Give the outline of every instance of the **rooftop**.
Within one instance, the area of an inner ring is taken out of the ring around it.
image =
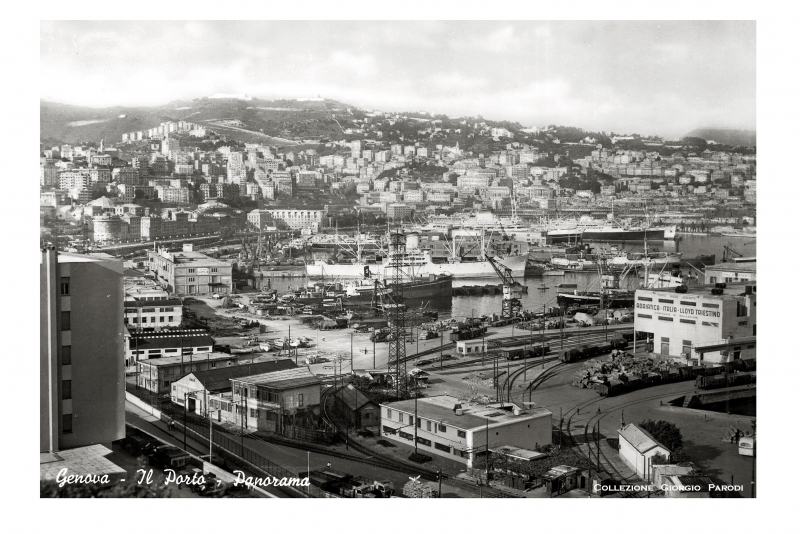
[[[664,449],[669,451],[669,449],[658,441],[651,435],[647,431],[632,423],[630,423],[618,431],[619,436],[623,438],[627,441],[640,453],[644,453],[656,447],[661,447]]]
[[[139,300],[132,297],[127,297],[124,303],[125,307],[152,307],[175,306],[182,306],[183,304],[180,298],[169,298],[157,300]]]
[[[371,403],[376,404],[368,398],[365,394],[351,385],[349,385],[338,392],[336,397],[346,404],[350,409],[355,410],[362,408],[365,405]]]
[[[171,356],[144,360],[140,360],[139,363],[146,364],[156,367],[163,367],[181,364],[182,359],[184,363],[189,363],[189,358],[181,355]],[[196,357],[197,361],[214,361],[237,360],[240,356],[226,353],[208,352]]]
[[[694,286],[689,287],[687,293],[677,293],[673,290],[663,289],[636,289],[637,296],[641,293],[650,294],[657,297],[671,299],[675,299],[692,300],[693,297],[701,297],[705,299],[727,300],[736,298],[744,294],[746,286],[753,287],[753,295],[755,295],[755,281],[747,281],[745,282],[728,282],[721,295],[715,295],[710,292],[715,288],[715,284],[710,284]]]
[[[722,270],[728,270],[732,271],[752,273],[756,273],[756,263],[723,262],[717,264],[705,267],[705,271],[713,270],[717,271]]]
[[[55,479],[62,469],[67,469],[67,476],[72,475],[82,476],[87,475],[94,475],[98,476],[107,475],[112,481],[114,476],[125,476],[127,471],[104,457],[113,451],[99,444],[67,450],[53,453],[46,452],[40,453],[40,479]]]
[[[197,371],[190,374],[210,392],[226,390],[231,388],[230,380],[244,377],[296,368],[296,364],[290,359],[285,359],[262,362],[240,364],[202,371]]]
[[[321,383],[320,379],[309,371],[307,367],[298,367],[296,368],[283,370],[244,377],[237,380],[243,383],[269,387],[276,389],[287,389],[319,384]]]
[[[159,252],[148,251],[148,255],[156,255],[168,259],[176,264],[185,265],[230,267],[229,263],[215,259],[199,252],[187,251],[180,251],[172,253],[168,253],[162,254]]]
[[[521,409],[520,415],[513,415],[513,409],[516,405],[512,403],[473,404],[449,395],[440,395],[440,396],[421,398],[417,398],[417,413],[422,417],[437,421],[443,424],[464,430],[479,430],[485,427],[488,419],[490,427],[545,417],[552,417],[552,412],[544,408]],[[396,410],[411,414],[415,412],[415,399],[411,399],[380,405]],[[455,405],[460,405],[463,411],[462,415],[456,415]]]
[[[213,337],[207,334],[199,334],[167,335],[159,334],[150,336],[136,335],[132,335],[128,345],[131,350],[137,350],[160,349],[185,347],[183,348],[204,347],[213,347],[214,343]]]

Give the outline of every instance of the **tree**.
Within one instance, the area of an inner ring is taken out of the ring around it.
[[[681,448],[683,443],[681,433],[677,426],[673,423],[668,421],[662,420],[655,421],[651,419],[641,422],[639,426],[650,434],[658,441],[673,452],[677,451]]]
[[[651,463],[654,465],[665,465],[670,463],[669,458],[666,456],[660,453],[656,453],[652,458],[651,456]]]

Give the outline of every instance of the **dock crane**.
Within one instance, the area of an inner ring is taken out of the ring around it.
[[[511,273],[511,269],[501,264],[494,258],[487,255],[486,260],[490,263],[501,280],[503,284],[503,292],[501,312],[501,318],[506,319],[511,319],[521,314],[522,306],[520,298],[522,285],[516,281]]]

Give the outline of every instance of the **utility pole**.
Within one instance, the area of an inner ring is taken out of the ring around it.
[[[443,333],[441,333],[440,336],[440,370],[442,369],[442,365],[443,347]]]
[[[415,455],[418,451],[417,431],[418,423],[418,411],[417,406],[418,392],[415,387],[414,407],[415,411],[414,414],[414,443]]]
[[[489,449],[489,420],[487,417],[486,422],[486,482],[487,488],[489,484],[488,480],[489,474],[489,460],[490,456]]]
[[[352,331],[350,335],[351,339],[351,349],[350,360],[351,368],[350,370],[352,374],[353,370],[353,333]]]
[[[544,369],[545,344],[544,331],[545,306],[543,303],[543,313],[541,325],[541,338],[542,346],[541,344],[542,358],[542,369]]]
[[[213,433],[213,422],[210,410],[208,413],[209,423],[209,463],[213,464],[213,439],[212,441]]]
[[[187,397],[189,393],[190,392],[184,392],[184,410],[183,425],[184,429],[183,430],[183,434],[184,450],[186,450],[186,416],[188,399]]]

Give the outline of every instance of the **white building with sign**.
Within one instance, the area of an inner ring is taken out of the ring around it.
[[[652,344],[652,352],[684,361],[691,360],[707,365],[727,362],[739,359],[755,359],[756,313],[756,286],[747,284],[729,284],[720,291],[714,291],[715,286],[701,286],[689,288],[688,293],[678,293],[674,290],[636,290],[634,330],[649,333],[648,342]]]
[[[381,405],[381,434],[388,439],[413,447],[416,441],[418,451],[424,454],[435,454],[472,467],[477,455],[484,455],[488,449],[510,446],[533,450],[552,443],[552,412],[545,408],[521,408],[512,403],[475,404],[449,395],[434,396],[394,402]]]

